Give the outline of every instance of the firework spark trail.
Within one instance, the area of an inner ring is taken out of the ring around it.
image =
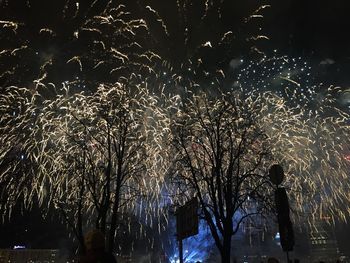
[[[158,75],[152,68],[160,58],[153,50],[144,49],[140,40],[145,41],[147,26],[143,19],[133,18],[125,5],[111,6],[111,2],[106,8],[96,15],[87,15],[83,9],[79,8],[79,2],[73,4],[67,0],[63,10],[62,23],[65,23],[73,18],[64,15],[72,13],[82,18],[73,30],[65,35],[44,23],[33,34],[31,25],[20,21],[0,21],[4,49],[0,53],[1,66],[7,65],[2,71],[0,79],[2,86],[15,85],[21,86],[30,85],[33,79],[39,79],[46,73],[47,78],[39,84],[43,87],[50,82],[60,85],[56,75],[60,73],[62,81],[75,81],[77,77],[92,89],[103,81],[114,83],[121,78],[129,79],[132,72],[139,72],[144,76],[154,73],[153,77]],[[78,43],[82,48],[74,48]],[[99,1],[94,1],[91,6],[95,5]],[[68,43],[61,46],[62,41]],[[85,76],[95,76],[89,79]],[[61,10],[56,10],[59,15]],[[101,76],[97,81],[96,76]],[[12,43],[18,43],[15,47]],[[41,42],[39,46],[37,40]]]
[[[295,219],[303,221],[307,220],[311,222],[319,217],[322,213],[334,218],[339,217],[344,221],[348,215],[344,212],[348,199],[349,184],[343,180],[348,177],[349,165],[344,156],[343,146],[349,144],[350,128],[348,124],[349,114],[336,108],[332,97],[327,95],[321,103],[322,108],[308,110],[300,105],[299,99],[295,99],[299,104],[293,107],[288,98],[284,98],[277,93],[257,90],[245,93],[243,89],[239,92],[234,90],[232,96],[240,97],[238,104],[244,109],[258,115],[256,125],[266,131],[268,138],[266,143],[271,147],[273,159],[271,163],[266,162],[263,166],[266,170],[274,162],[281,163],[286,170],[287,177],[285,183],[291,197]],[[210,174],[211,168],[206,168],[210,161],[199,153],[198,146],[189,150],[193,154],[194,164],[201,170]],[[208,143],[200,136],[201,132],[197,126],[199,138],[185,138],[196,143],[199,139],[202,145]],[[179,125],[182,126],[180,119],[195,118],[179,110]],[[187,189],[185,193],[180,192],[180,197],[191,196],[191,189]],[[208,107],[213,115],[217,110],[215,105]],[[188,171],[183,170],[183,177]],[[178,196],[178,192],[173,195]]]
[[[345,152],[342,147],[349,144],[349,114],[338,108],[337,104],[339,88],[330,87],[326,90],[312,80],[311,67],[301,59],[284,57],[282,58],[273,58],[268,62],[259,62],[259,68],[249,65],[247,69],[243,69],[240,77],[244,80],[241,88],[251,87],[254,92],[261,90],[270,90],[285,100],[282,108],[290,108],[295,112],[299,112],[297,116],[292,116],[297,122],[285,125],[289,122],[283,122],[283,127],[288,130],[275,138],[280,146],[279,151],[285,155],[284,160],[292,176],[288,177],[292,189],[296,190],[295,199],[299,210],[313,210],[312,215],[314,219],[320,216],[320,213],[330,213],[332,218],[339,216],[345,221],[345,215],[342,211],[346,205],[346,194],[350,185],[342,183],[348,175],[349,165],[344,159]],[[319,204],[320,199],[325,204],[322,209]],[[278,79],[288,81],[279,83]],[[298,79],[298,83],[290,79]],[[312,194],[305,195],[305,191]],[[249,81],[250,76],[254,81]],[[279,130],[280,126],[273,129]],[[288,83],[293,83],[291,87]],[[280,121],[277,116],[276,121]],[[326,211],[328,206],[330,210]]]
[[[14,64],[11,70],[3,71],[1,76],[4,89],[1,95],[1,157],[6,160],[10,158],[12,163],[2,162],[8,169],[1,169],[1,182],[7,186],[4,190],[8,196],[4,214],[10,215],[18,197],[23,196],[25,206],[30,207],[37,199],[41,205],[53,203],[59,208],[66,209],[67,214],[73,211],[72,219],[76,216],[79,194],[75,189],[80,187],[84,180],[79,173],[84,159],[82,155],[83,151],[74,137],[69,139],[69,134],[77,131],[76,137],[85,135],[80,130],[72,128],[72,124],[80,124],[68,113],[75,107],[78,115],[85,114],[96,114],[96,100],[92,106],[92,97],[87,101],[83,94],[93,94],[99,81],[92,80],[92,84],[88,79],[76,77],[86,75],[95,76],[99,74],[91,74],[91,68],[101,70],[110,75],[101,81],[114,82],[118,79],[128,82],[142,79],[143,82],[152,73],[156,74],[152,67],[162,58],[152,50],[144,50],[136,38],[141,34],[136,32],[148,30],[144,20],[131,18],[125,6],[121,5],[105,10],[99,15],[87,19],[72,33],[77,41],[88,47],[90,42],[86,42],[86,38],[93,40],[94,49],[84,50],[72,50],[62,47],[63,60],[66,65],[78,64],[78,71],[74,70],[72,76],[62,72],[61,81],[52,78],[52,72],[66,66],[61,64],[55,54],[42,56],[41,52],[46,53],[44,46],[42,51],[32,44],[32,39],[26,39],[26,35],[21,35],[30,25],[5,20],[2,29],[14,35],[18,43],[28,43],[28,45],[18,45],[1,51],[0,60],[22,61]],[[150,201],[144,201],[143,215],[148,223],[153,225],[154,209],[161,206],[159,192],[162,186],[162,176],[156,176],[157,172],[166,174],[161,164],[169,160],[163,155],[157,154],[161,149],[155,150],[162,140],[157,135],[159,130],[167,131],[167,122],[162,122],[161,129],[153,126],[162,121],[162,109],[156,110],[157,98],[152,98],[140,89],[139,100],[132,99],[134,106],[138,103],[140,107],[132,115],[133,120],[143,118],[139,128],[144,127],[149,141],[152,137],[152,144],[148,143],[142,146],[149,157],[149,161],[144,168],[148,173],[148,179],[128,181],[122,198],[124,212],[132,212],[137,206],[138,198],[146,198]],[[37,31],[38,35],[48,37],[52,41],[60,40],[61,36],[51,28],[43,27]],[[93,201],[96,195],[91,194],[91,188],[84,201],[84,208],[92,214],[96,211]],[[20,173],[24,162],[23,158],[33,166],[17,178],[12,178],[14,173]],[[103,151],[96,146],[97,142],[93,142],[87,147],[103,158]],[[141,140],[140,133],[135,133],[130,139]],[[22,72],[29,72],[21,78],[16,77]],[[141,158],[143,154],[137,153],[134,158]],[[64,12],[68,13],[69,1]],[[131,198],[135,203],[126,202]],[[90,166],[93,173],[96,167]],[[99,180],[99,184],[103,186],[103,181]],[[101,93],[108,94],[107,89]],[[33,65],[32,60],[39,62]],[[131,165],[133,159],[129,155]],[[137,192],[142,196],[137,198]],[[140,72],[136,76],[133,72]],[[31,62],[26,64],[26,59]],[[14,85],[7,88],[8,84]],[[119,47],[116,43],[122,43]],[[96,65],[96,57],[99,61]],[[86,107],[90,103],[91,108]]]
[[[145,20],[148,26],[149,31],[162,45],[157,49],[163,60],[167,61],[169,66],[167,72],[170,71],[176,85],[184,88],[182,89],[190,88],[197,90],[204,83],[220,84],[222,79],[221,71],[227,76],[227,65],[233,56],[233,50],[241,50],[241,46],[248,46],[264,55],[258,48],[258,41],[269,39],[262,32],[249,34],[243,36],[236,34],[238,29],[234,27],[228,28],[223,28],[221,24],[216,27],[217,31],[209,33],[207,28],[211,28],[225,16],[229,15],[228,10],[222,13],[222,10],[227,1],[209,1],[205,0],[194,3],[190,3],[186,1],[179,1],[171,2],[176,8],[171,9],[171,13],[161,10],[162,12],[155,10],[156,3],[148,5],[145,11],[146,16]],[[242,17],[241,19],[237,18],[240,26],[245,27],[247,23],[253,23],[252,18],[248,22]],[[262,11],[269,6],[260,6],[256,3],[259,8],[252,13],[262,15]],[[174,25],[173,16],[179,17],[178,22]],[[177,54],[169,53],[173,49],[178,50]],[[163,47],[167,47],[166,51]],[[174,10],[177,11],[174,15]]]
[[[270,58],[265,58],[257,62],[250,61],[239,68],[237,74],[237,80],[235,84],[238,87],[242,87],[245,93],[263,91],[272,91],[286,99],[295,106],[300,105],[298,106],[306,109],[304,110],[312,109],[317,101],[318,94],[322,90],[322,86],[314,80],[311,65],[301,58],[292,58],[285,56],[278,57],[274,56]]]
[[[121,85],[116,87],[100,87],[97,93],[87,96],[82,93],[71,94],[68,83],[66,96],[58,95],[56,100],[48,100],[39,103],[35,99],[31,99],[29,91],[25,89],[19,94],[15,88],[0,97],[3,106],[1,110],[4,116],[1,121],[8,122],[8,126],[2,126],[1,132],[6,131],[10,136],[1,138],[2,151],[7,149],[3,157],[13,148],[12,142],[19,138],[10,138],[20,130],[27,130],[27,136],[37,139],[33,141],[23,136],[22,150],[35,168],[30,182],[26,182],[26,176],[21,177],[22,183],[8,184],[8,193],[14,196],[23,195],[26,206],[30,207],[35,200],[39,199],[41,203],[48,199],[68,214],[72,211],[77,211],[75,207],[79,199],[76,189],[83,183],[89,185],[84,200],[84,209],[95,215],[97,189],[105,184],[104,174],[99,171],[101,164],[104,168],[107,161],[105,145],[108,125],[112,125],[113,138],[118,139],[121,126],[127,125],[126,150],[122,169],[127,176],[123,182],[121,212],[130,213],[139,207],[138,201],[144,200],[142,208],[143,212],[140,219],[154,228],[154,215],[158,214],[158,221],[164,216],[160,212],[162,199],[160,194],[167,160],[162,148],[163,138],[168,132],[169,121],[164,118],[163,108],[158,108],[158,98],[150,95],[146,89],[141,89],[132,96],[128,96],[129,91]],[[8,109],[7,105],[15,105],[14,101],[29,108],[21,108],[26,114],[11,114],[18,108]],[[2,174],[2,182],[10,178],[14,170],[4,170]],[[118,149],[114,148],[116,155],[112,158],[118,158]],[[28,118],[33,112],[37,112],[37,116]],[[88,177],[84,177],[85,171],[89,171]],[[7,207],[10,214],[13,207]],[[94,180],[95,184],[91,185],[90,180]],[[15,162],[20,165],[21,160]],[[27,185],[33,186],[28,189]],[[30,124],[34,121],[35,125]]]
[[[2,193],[8,201],[2,204],[4,211],[9,211],[5,215],[10,215],[12,209],[18,199],[21,198],[21,194],[29,193],[38,193],[42,187],[42,182],[38,181],[32,181],[30,176],[33,172],[33,167],[25,161],[27,153],[26,149],[31,149],[32,144],[30,138],[26,137],[26,132],[31,133],[34,126],[33,119],[35,119],[34,113],[30,98],[32,94],[23,88],[19,89],[16,87],[9,87],[0,95],[1,106],[0,110],[1,114],[0,122],[1,126],[1,138],[0,136],[1,153],[0,157],[1,161],[1,169],[10,167],[1,172],[1,181],[4,186],[3,192],[7,187],[8,191]],[[24,207],[30,207],[27,202]],[[38,203],[41,203],[41,198]]]
[[[18,29],[19,23],[17,23],[13,21],[0,21],[0,24],[4,25],[1,27],[6,28],[11,28],[11,29],[14,33],[18,33],[15,31]]]
[[[96,32],[105,37],[102,30],[98,29],[99,25],[108,24],[112,27],[114,23],[118,28],[116,31],[119,35],[127,38],[136,34],[132,31],[146,26],[145,25],[142,20],[136,20],[124,21],[124,16],[129,14],[123,10],[124,6],[121,5],[116,8],[112,9],[110,14],[105,14],[105,16],[97,16],[87,21],[81,26],[81,31],[88,31],[92,33]],[[54,112],[48,112],[51,110],[64,110],[68,108],[66,107],[55,105],[56,101],[52,101],[52,97],[44,101],[44,106],[40,105],[42,101],[38,102],[33,96],[31,100],[32,104],[26,103],[30,108],[26,110],[27,114],[18,113],[22,116],[11,116],[20,124],[14,127],[18,129],[8,131],[6,126],[9,125],[11,126],[11,122],[4,124],[4,134],[18,131],[23,127],[23,123],[27,120],[19,118],[26,118],[28,113],[39,110],[42,117],[45,111],[50,117],[54,116]],[[54,90],[53,96],[57,96],[61,100],[60,104],[63,104],[62,99],[61,92],[65,93],[65,96],[68,96],[67,86],[80,81],[64,81],[63,86],[57,93],[56,85],[53,83],[47,83],[43,82],[47,79],[48,75],[46,71],[47,65],[52,65],[52,58],[40,65],[40,76],[32,82],[35,84],[36,89],[35,93],[37,97],[47,97],[47,92],[39,91],[39,87],[48,88],[45,90],[49,90],[48,85],[53,86]],[[55,175],[53,168],[51,171],[48,167],[54,168],[54,163],[58,164],[59,160],[58,157],[45,158],[41,156],[33,150],[33,144],[26,140],[22,147],[33,154],[32,158],[39,164],[39,170],[46,171],[48,176],[51,177]],[[25,198],[25,202],[30,203],[31,197],[36,193],[40,200],[43,200],[45,194],[42,190],[44,180],[40,177],[32,182],[33,186],[32,191],[28,194],[26,191]],[[108,46],[108,50],[117,55],[109,56],[111,57],[115,57],[122,62],[125,66],[118,67],[121,69],[127,68],[126,64],[128,61],[127,56],[122,54],[117,48]],[[0,55],[7,55],[7,51],[12,56],[18,55],[18,58],[22,60],[21,51],[27,49],[29,50],[33,47],[27,46],[21,46],[23,47],[5,50]],[[80,71],[83,71],[83,62],[86,66],[86,57],[80,57],[76,55],[72,59],[67,59],[67,63],[75,61],[79,64]],[[37,151],[43,151],[48,148],[48,153],[52,153],[52,143],[47,139],[42,139],[41,144],[42,146]],[[42,129],[45,130],[59,124],[59,119],[51,119],[49,118],[46,123],[42,123]],[[142,59],[142,57],[146,58],[149,62],[153,63],[154,58],[159,59],[160,57],[150,51],[138,57]],[[9,21],[5,21],[4,29],[11,26],[15,29],[17,29],[19,25],[25,27],[26,25]],[[56,37],[56,33],[52,29],[43,28],[45,29],[40,29],[39,34],[48,33],[52,37]],[[55,183],[50,179],[53,189],[57,191],[63,195],[65,188],[60,188],[57,182]],[[123,45],[128,49],[135,49],[133,48],[141,49],[141,45],[136,42],[132,42],[132,45]],[[14,67],[12,71],[5,71],[2,77],[6,74],[10,74],[15,76],[18,69],[22,69],[18,65]],[[67,141],[61,141],[64,137],[58,140],[61,144],[61,150],[68,150]],[[146,64],[140,63],[135,63],[134,61],[129,65],[135,65],[140,68],[144,67],[148,68]],[[100,61],[100,65],[105,64],[115,65],[115,62],[108,60]],[[30,98],[32,92],[28,90],[26,94],[21,94],[25,98]],[[95,40],[94,42],[102,44],[103,51],[107,48],[104,42]],[[7,149],[4,151],[4,155],[11,151],[11,145],[6,145]],[[14,192],[20,193],[22,191],[18,188],[13,188]],[[79,38],[79,34],[77,30],[74,34],[76,38]],[[115,68],[109,72],[113,73],[119,69]],[[17,99],[22,98],[14,92]],[[134,56],[133,60],[135,60],[137,54],[134,51]],[[73,181],[67,182],[68,185],[75,182]],[[28,137],[34,138],[29,132]],[[128,79],[128,74],[123,78]],[[8,105],[11,103],[4,103],[4,105]],[[130,53],[130,51],[125,51],[126,53]],[[14,96],[11,93],[9,97]],[[64,163],[60,169],[63,169]],[[68,8],[68,3],[65,7]],[[14,167],[18,166],[16,163]],[[13,89],[17,89],[15,86]],[[62,116],[62,122],[64,119]],[[18,184],[19,187],[22,185]]]
[[[126,192],[125,200],[132,199],[135,190],[144,195],[148,193],[152,193],[151,199],[155,201],[159,195],[161,181],[162,175],[157,173],[163,173],[161,164],[165,159],[161,158],[161,150],[160,145],[156,142],[162,139],[157,137],[157,132],[159,129],[157,122],[161,121],[160,111],[155,109],[157,99],[149,97],[147,100],[146,94],[140,92],[139,96],[145,96],[139,102],[134,96],[129,103],[135,106],[127,105],[123,106],[128,112],[132,126],[128,132],[129,136],[128,140],[134,141],[136,149],[130,148],[126,158],[128,165],[132,165],[128,169],[139,171],[147,171],[150,177],[146,181],[146,175],[142,175],[143,180],[137,182],[137,178],[133,178],[132,181],[128,181],[129,185],[128,189],[135,189],[131,192]],[[72,120],[67,120],[68,126],[61,127],[60,121],[64,123],[64,119],[71,115],[76,118],[88,121],[98,117],[99,111],[99,107],[104,107],[110,108],[108,101],[116,89],[104,89],[100,96],[94,96],[87,98],[81,95],[76,97],[73,101],[69,100],[62,105],[68,104],[71,108],[74,104],[78,105],[86,103],[81,109],[68,108],[65,106],[60,106],[60,110],[69,111],[59,116],[57,121],[58,125],[55,129],[71,129],[79,123],[73,126]],[[99,148],[103,145],[104,136],[106,136],[106,129],[102,123],[95,123],[89,126],[88,132],[92,134],[96,133],[99,128],[103,133],[95,135],[85,143],[89,144],[98,149],[101,154],[105,154],[105,150]],[[53,133],[50,137],[59,138],[59,145],[56,150],[63,148],[64,152],[74,152],[66,148],[68,143],[65,134],[69,134],[69,131],[59,131]],[[148,142],[138,146],[136,142],[146,140],[145,136],[151,136],[152,144]],[[157,204],[150,201],[144,204],[150,206],[150,211],[152,211],[152,206]],[[60,160],[61,152],[57,157],[63,166],[65,162],[65,158]],[[99,159],[103,160],[103,156],[99,157],[98,151],[95,156],[97,163]],[[129,205],[127,210],[131,211],[135,209],[133,205]],[[60,167],[59,163],[53,163],[53,167]],[[148,212],[148,217],[151,221],[151,212]],[[118,99],[118,96],[126,96],[122,93],[114,98]],[[114,106],[110,109],[121,110]],[[131,167],[137,165],[142,165],[142,167]],[[114,100],[114,105],[119,102]],[[147,156],[143,151],[148,151]],[[145,190],[150,188],[154,191]],[[133,144],[129,141],[130,147]],[[44,123],[49,122],[45,119]],[[143,131],[147,134],[142,135]],[[114,113],[118,116],[118,112]],[[76,137],[84,137],[82,135]],[[149,161],[145,160],[149,157]],[[48,132],[45,134],[52,134]],[[142,162],[136,160],[143,160]],[[107,104],[106,107],[103,103]],[[95,124],[98,128],[94,127]],[[57,132],[62,135],[56,134]],[[138,151],[138,147],[141,147]]]
[[[322,199],[324,207],[333,207],[333,202],[338,203],[339,210],[344,205],[345,199],[337,195],[343,191],[347,191],[349,186],[343,183],[343,178],[347,176],[348,165],[342,158],[343,152],[339,149],[341,144],[348,143],[347,134],[349,134],[349,126],[344,122],[336,124],[329,118],[316,114],[306,117],[302,109],[296,108],[281,113],[290,115],[290,119],[284,120],[280,125],[276,124],[281,121],[279,114],[273,114],[272,130],[271,138],[274,138],[275,152],[276,156],[280,155],[277,160],[286,167],[288,176],[286,184],[290,187],[292,193],[296,201],[297,209],[303,212],[320,211],[319,201],[320,195]],[[338,185],[338,187],[329,192],[330,184],[326,181],[332,181],[333,186]],[[331,134],[336,131],[342,139],[338,140]],[[333,132],[325,132],[327,126],[331,128]],[[293,116],[292,112],[297,112],[298,114]],[[284,132],[279,132],[282,126]],[[333,171],[336,167],[338,172]],[[310,207],[305,207],[307,203]],[[337,216],[333,214],[330,216]]]
[[[270,139],[269,143],[273,148],[274,161],[282,164],[287,170],[287,177],[286,184],[292,201],[293,215],[297,220],[313,222],[325,214],[333,219],[338,218],[345,220],[349,216],[348,212],[343,208],[347,206],[348,199],[349,185],[344,179],[348,177],[349,165],[343,158],[342,145],[349,144],[349,126],[347,122],[350,115],[334,108],[334,99],[322,101],[323,106],[329,108],[337,117],[322,117],[325,112],[312,111],[307,113],[300,107],[291,107],[289,101],[273,93],[264,93],[256,97],[250,97],[255,93],[251,93],[246,100],[245,107],[251,108],[252,101],[257,104],[253,109],[262,107],[262,111],[258,112],[262,119],[260,125],[266,129]],[[269,167],[267,162],[264,166]],[[339,135],[338,139],[335,134]]]
[[[78,42],[82,42],[84,47],[90,44],[84,42],[87,37],[80,37],[88,32],[89,37],[93,38],[97,48],[93,51],[89,50],[79,50],[71,52],[71,50],[65,49],[59,51],[61,55],[67,53],[65,62],[78,62],[76,69],[73,64],[71,70],[74,74],[80,75],[96,76],[101,74],[101,72],[108,72],[110,76],[106,76],[104,79],[118,80],[121,74],[127,74],[124,78],[129,79],[130,72],[145,71],[144,76],[151,73],[158,76],[158,73],[149,66],[159,63],[153,59],[159,60],[161,56],[148,56],[147,54],[155,52],[149,50],[142,54],[142,44],[132,40],[140,30],[149,30],[148,25],[144,19],[132,19],[126,5],[121,5],[114,7],[111,2],[101,13],[89,18],[85,15],[90,12],[85,12],[70,1],[66,1],[62,12],[63,16],[62,21],[69,19],[65,14],[78,14],[84,18],[82,23],[71,33]],[[50,67],[46,69],[52,71],[61,69],[64,65],[58,64],[54,54],[49,54],[48,60],[41,59],[43,55],[47,56],[47,51],[28,45],[26,49],[13,58],[19,61],[26,61],[26,57],[31,61],[38,61],[38,68],[42,68],[47,61],[51,61]],[[33,68],[33,63],[22,63],[15,64],[12,70],[6,70],[3,77],[10,75],[15,79],[16,74],[30,65],[32,69],[27,72],[32,73],[26,77],[29,83],[33,78],[38,80],[38,69]],[[37,31],[39,36],[46,37],[51,40],[56,41],[60,41],[61,36],[54,29],[44,26]],[[3,21],[5,29],[9,26],[22,29],[19,31],[26,33],[26,24],[9,21]],[[161,23],[164,31],[169,35],[166,24],[157,11],[149,6],[145,7],[157,17],[157,21]],[[125,61],[122,57],[114,55],[116,49],[121,54],[133,54],[129,61]],[[114,43],[123,42],[127,39],[133,44],[116,47],[109,44],[110,42]],[[17,38],[19,42],[27,43],[26,35],[19,34]],[[183,2],[182,6],[185,18],[187,15],[187,4]],[[227,39],[227,31],[222,34],[221,39]],[[72,81],[72,76],[64,76],[65,79]],[[90,9],[95,5],[97,1],[91,3]],[[16,47],[11,52],[16,55]],[[48,81],[53,81],[48,73]],[[105,30],[106,26],[114,30]],[[198,48],[204,42],[199,43]],[[98,57],[98,63],[94,58]],[[110,40],[107,45],[106,39]],[[9,59],[4,56],[3,60]],[[90,81],[84,79],[85,83]],[[222,41],[219,47],[222,48]],[[146,62],[142,59],[146,57]],[[47,40],[43,39],[44,44]],[[109,32],[115,32],[113,35]],[[179,77],[176,79],[185,79]]]

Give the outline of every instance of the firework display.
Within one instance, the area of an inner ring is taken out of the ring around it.
[[[108,234],[109,248],[115,250],[114,236],[127,232],[139,239],[146,239],[153,250],[157,241],[146,232],[152,229],[161,237],[173,223],[171,210],[195,196],[200,200],[200,214],[213,238],[209,243],[221,249],[220,244],[227,230],[223,218],[230,218],[230,234],[235,234],[247,217],[272,213],[271,198],[274,188],[266,175],[270,166],[277,163],[283,167],[286,175],[283,184],[289,195],[293,220],[310,224],[322,216],[346,222],[349,215],[350,122],[348,89],[340,87],[318,83],[313,65],[303,58],[282,55],[276,50],[269,55],[262,52],[259,44],[270,39],[255,25],[270,5],[245,6],[235,18],[239,27],[224,26],[222,22],[230,17],[237,6],[224,0],[198,1],[176,0],[164,5],[151,1],[59,1],[51,7],[44,1],[28,1],[18,4],[0,0],[0,7],[8,13],[0,21],[0,209],[4,222],[18,203],[28,210],[36,203],[48,213],[52,209],[60,211],[62,218],[81,243],[84,228],[96,226]],[[47,9],[43,20],[35,16]],[[219,29],[211,34],[213,28]]]

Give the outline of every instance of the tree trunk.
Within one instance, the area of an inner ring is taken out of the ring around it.
[[[120,176],[118,176],[117,181],[116,189],[114,199],[113,207],[112,212],[110,229],[109,234],[108,245],[107,250],[108,248],[108,252],[113,252],[113,250],[115,246],[115,237],[117,226],[118,215],[119,209],[120,193],[121,185],[120,180],[121,182]]]
[[[106,233],[106,230],[107,210],[105,207],[103,210],[103,213],[101,217],[100,230],[104,233]]]
[[[85,245],[83,233],[83,214],[82,216],[83,210],[83,200],[85,189],[85,187],[84,182],[82,182],[79,194],[78,212],[77,219],[77,227],[76,225],[77,231],[77,237],[81,247],[82,252],[85,253]]]
[[[108,242],[108,248],[107,246],[108,252],[113,252],[113,250],[115,246],[115,236],[117,225],[117,220],[118,208],[117,206],[119,205],[114,205],[113,208],[113,210],[111,218],[111,225],[109,233]]]
[[[223,248],[221,252],[221,262],[224,263],[230,263],[231,253],[231,235],[225,233],[223,241]]]

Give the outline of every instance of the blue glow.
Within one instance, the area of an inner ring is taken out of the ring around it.
[[[275,241],[278,246],[281,246],[281,244],[280,241],[281,243],[280,238],[280,234],[278,231],[275,236]]]
[[[15,249],[25,249],[26,247],[22,245],[16,245],[12,248]]]
[[[205,262],[205,260],[209,257],[209,253],[211,252],[215,245],[211,235],[210,231],[205,222],[202,219],[199,223],[199,233],[196,235],[183,240],[183,251],[184,263],[196,263],[197,261],[201,262]],[[179,263],[178,243],[175,238],[172,242],[173,247],[168,250],[172,250],[168,252],[170,263]]]
[[[275,239],[280,239],[280,233],[278,231],[275,236]]]

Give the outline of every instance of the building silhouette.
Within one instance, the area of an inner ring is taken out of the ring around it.
[[[309,236],[310,258],[311,262],[320,262],[318,261],[330,262],[330,261],[334,262],[339,259],[340,255],[338,244],[335,234],[334,226],[330,222],[331,218],[326,216],[322,216],[318,219],[316,219],[314,223],[310,226],[309,232]]]

